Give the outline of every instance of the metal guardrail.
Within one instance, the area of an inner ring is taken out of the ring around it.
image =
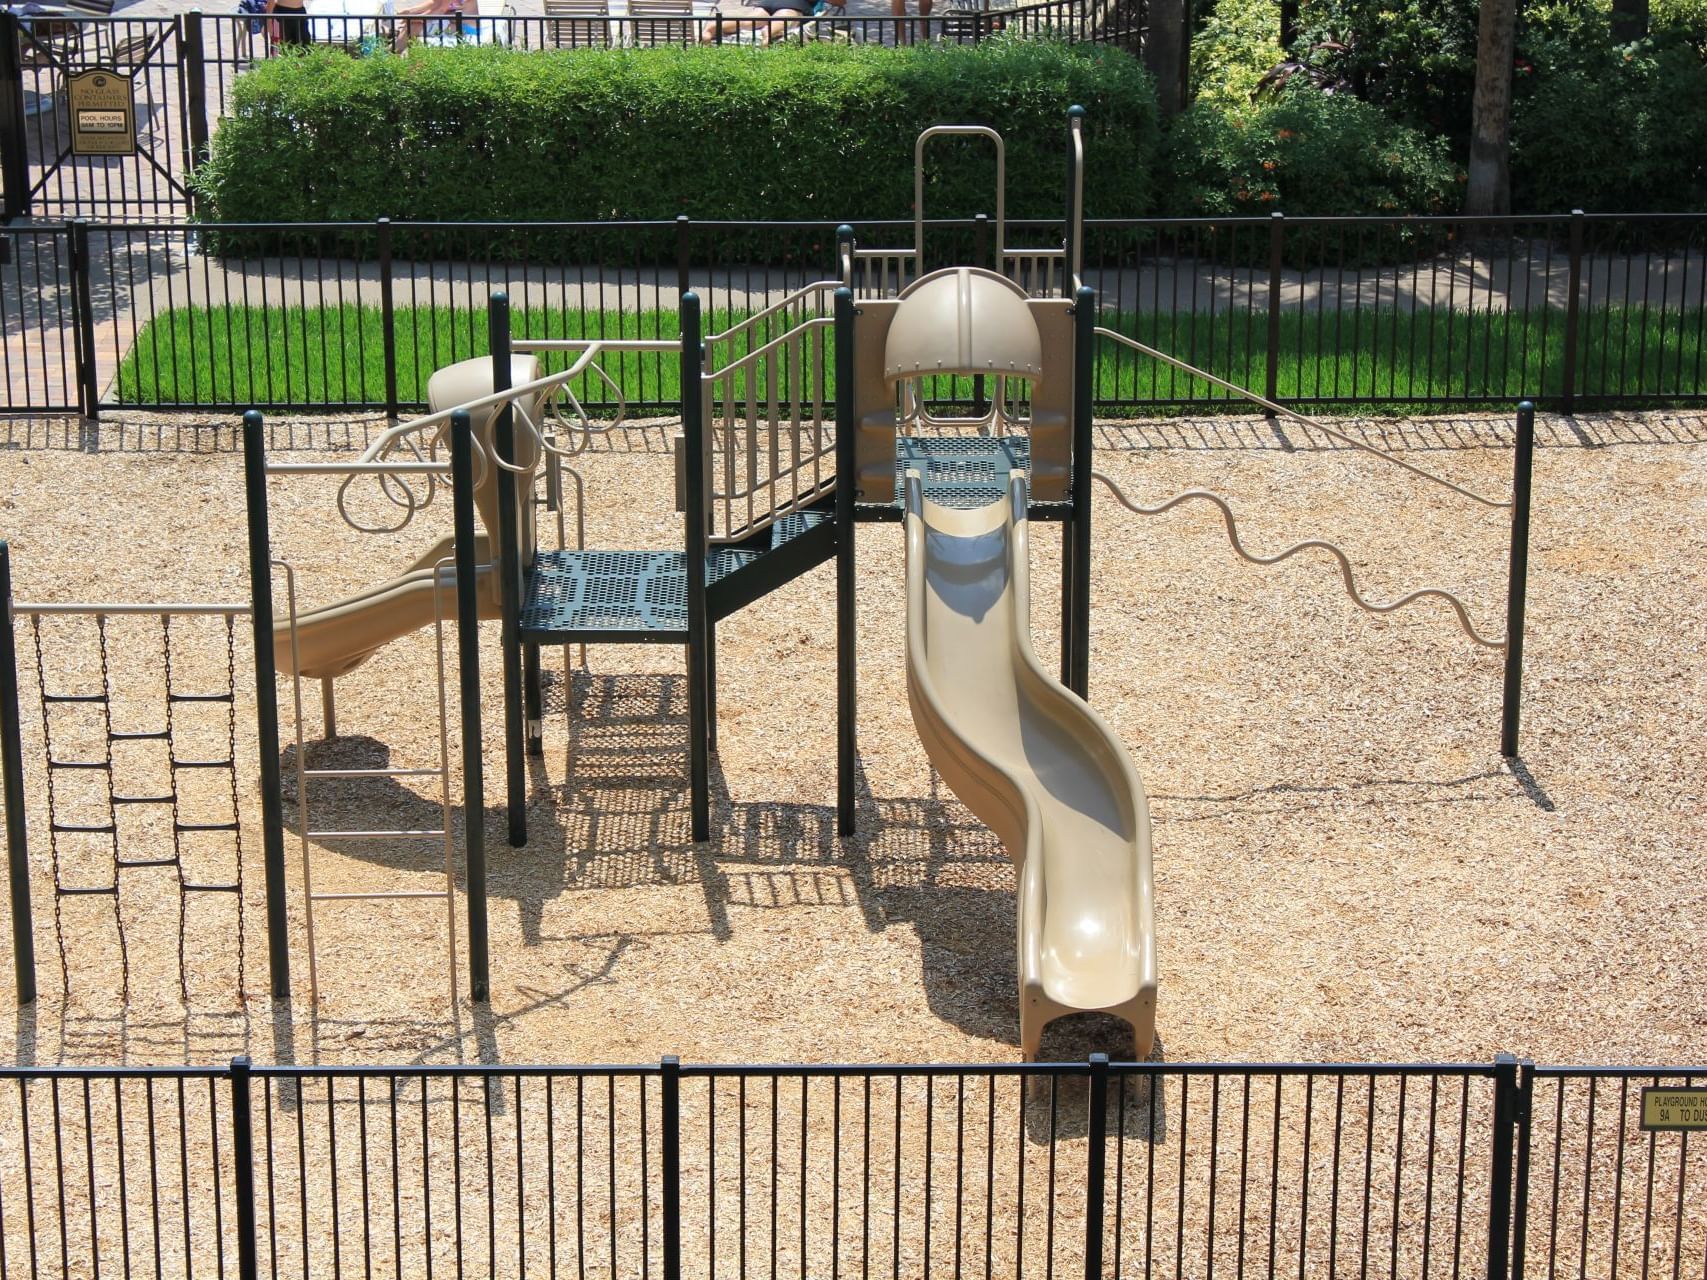
[[[0,355],[7,390],[0,411],[99,413],[108,409],[374,411],[395,415],[420,406],[432,370],[483,349],[486,298],[502,289],[515,301],[518,339],[586,337],[572,326],[662,342],[676,339],[675,299],[691,285],[721,328],[836,272],[833,223],[669,222],[503,225],[388,222],[196,227],[169,221],[0,227],[0,299],[17,298]],[[1476,220],[1457,218],[1090,219],[1078,246],[1083,282],[1098,291],[1103,326],[1287,405],[1503,405],[1527,397],[1545,409],[1707,401],[1707,215],[1577,215]],[[1112,345],[1097,356],[1097,408],[1105,414],[1234,402],[1226,389]],[[661,351],[624,356],[625,401],[632,412],[674,412],[681,402],[677,362]],[[931,221],[925,234],[970,263],[995,265],[989,218]],[[589,411],[612,413],[621,398],[591,374],[574,388]],[[1062,223],[1014,221],[1009,235],[1028,245],[1061,240]],[[895,242],[911,222],[855,223],[861,245]],[[211,253],[208,245],[252,234],[270,239],[268,251]],[[935,395],[969,397],[974,389],[944,382]],[[749,259],[756,232],[771,260]]]
[[[1113,1064],[1100,1055],[1076,1064],[711,1066],[707,1065],[318,1067],[230,1065],[186,1068],[3,1068],[0,1081],[0,1277],[108,1273],[278,1275],[733,1275],[1373,1275],[1504,1280],[1525,1276],[1696,1275],[1707,1247],[1707,1154],[1684,1133],[1642,1128],[1642,1087],[1701,1086],[1707,1067],[1539,1068],[1503,1055],[1490,1064]]]

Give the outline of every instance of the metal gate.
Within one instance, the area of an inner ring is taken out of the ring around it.
[[[0,150],[5,151],[4,214],[7,221],[27,213],[46,218],[97,217],[105,219],[188,217],[193,203],[184,177],[205,150],[208,137],[205,66],[200,15],[102,19],[23,17],[0,13]],[[106,156],[73,155],[67,85],[71,77],[97,68],[129,79],[136,140],[134,154]]]

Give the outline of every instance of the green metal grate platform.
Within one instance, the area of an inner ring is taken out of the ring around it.
[[[896,506],[904,503],[904,484],[907,471],[920,470],[926,499],[949,508],[974,509],[1002,500],[1006,496],[1008,474],[1011,469],[1029,470],[1029,440],[1024,436],[1004,437],[934,437],[898,436]]]

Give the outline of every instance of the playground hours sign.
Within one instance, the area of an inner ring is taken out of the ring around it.
[[[136,153],[137,148],[132,79],[128,76],[104,69],[94,69],[71,75],[66,79],[70,110],[72,154],[78,156],[128,156]]]
[[[1672,1131],[1707,1130],[1707,1088],[1645,1087],[1641,1094],[1641,1128],[1645,1130],[1668,1130]]]

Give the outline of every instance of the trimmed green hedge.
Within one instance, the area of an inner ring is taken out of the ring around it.
[[[1002,38],[977,46],[852,47],[827,45],[522,52],[485,48],[423,50],[359,59],[329,49],[267,60],[237,79],[230,113],[213,137],[211,158],[196,177],[211,221],[301,221],[391,218],[506,221],[700,218],[737,220],[907,218],[913,209],[913,139],[928,124],[976,122],[998,127],[1007,143],[1009,217],[1059,217],[1064,202],[1066,108],[1085,104],[1091,156],[1085,195],[1090,214],[1130,216],[1148,209],[1160,133],[1153,84],[1137,61],[1119,50]],[[987,145],[945,143],[929,154],[926,211],[933,217],[993,212],[993,170]]]

